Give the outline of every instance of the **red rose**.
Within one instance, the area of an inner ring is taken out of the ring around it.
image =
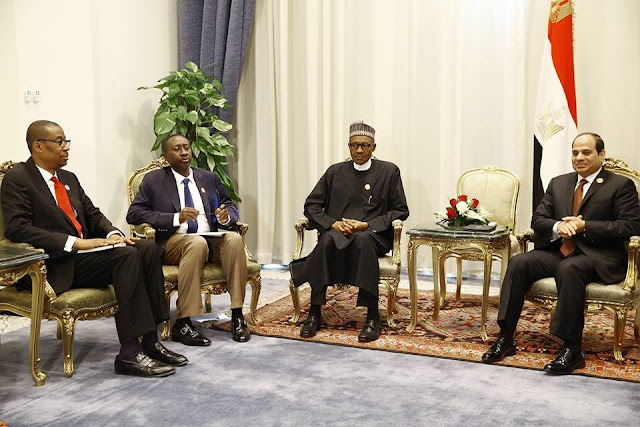
[[[471,207],[476,209],[479,204],[479,200],[474,198],[472,200]]]
[[[447,217],[451,220],[455,219],[456,215],[456,210],[453,208],[449,208],[448,206],[447,211]]]
[[[461,201],[466,201],[468,197],[468,196],[463,194],[463,195],[458,196],[458,200]]]
[[[454,208],[455,208],[457,204],[457,200],[455,198],[451,198],[453,199],[450,199],[450,205]]]

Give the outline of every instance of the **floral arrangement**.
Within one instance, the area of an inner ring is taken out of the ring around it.
[[[480,206],[479,200],[463,194],[455,198],[451,198],[449,202],[450,206],[446,207],[444,211],[433,213],[440,222],[447,222],[449,226],[457,227],[461,227],[472,224],[487,224],[488,222],[487,218],[490,217],[490,213]]]

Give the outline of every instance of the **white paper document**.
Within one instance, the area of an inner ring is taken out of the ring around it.
[[[116,243],[118,244],[103,246],[97,247],[92,249],[80,250],[77,251],[78,254],[92,253],[101,251],[108,250],[118,247],[122,247],[126,246],[126,243]]]
[[[220,237],[229,232],[227,231],[214,231],[216,232],[210,231],[212,232],[205,232],[189,233],[186,235],[195,235],[209,237]]]

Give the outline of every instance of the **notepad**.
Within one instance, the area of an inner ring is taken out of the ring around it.
[[[116,243],[116,244],[97,247],[92,249],[78,250],[77,253],[79,254],[83,254],[97,252],[101,251],[108,250],[118,247],[122,247],[126,246],[126,243]]]

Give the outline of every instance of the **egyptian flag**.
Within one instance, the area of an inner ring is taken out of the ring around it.
[[[573,4],[571,0],[551,0],[551,4],[548,27],[548,36],[545,41],[537,97],[536,112],[534,120],[534,165],[533,188],[533,208],[534,212],[541,200],[549,182],[555,176],[572,171],[571,160],[571,144],[577,133],[577,117],[574,72],[573,45]]]

